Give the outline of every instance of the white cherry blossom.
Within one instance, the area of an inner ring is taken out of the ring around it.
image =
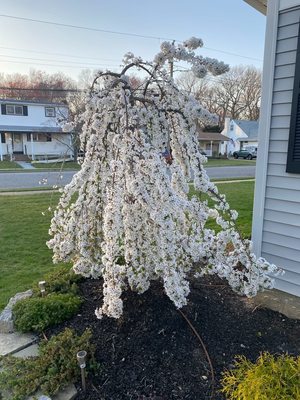
[[[230,209],[224,195],[218,193],[216,186],[209,179],[203,165],[207,158],[200,153],[195,125],[216,119],[194,99],[179,91],[167,70],[170,61],[188,61],[195,72],[218,74],[228,70],[228,66],[216,60],[195,55],[193,50],[202,45],[202,40],[193,38],[181,45],[164,42],[153,62],[145,62],[130,52],[124,56],[124,69],[119,73],[105,71],[97,74],[90,92],[85,110],[80,118],[83,124],[80,139],[85,156],[80,170],[61,191],[61,197],[51,222],[49,246],[53,251],[53,262],[72,262],[74,271],[87,277],[103,277],[103,303],[96,311],[96,316],[100,318],[105,315],[119,319],[123,311],[122,293],[129,288],[140,293],[147,291],[152,280],[161,280],[166,293],[178,309],[186,304],[189,291],[189,280],[208,274],[216,274],[226,279],[236,292],[253,297],[260,289],[272,287],[273,281],[268,274],[279,271],[276,267],[253,254],[250,241],[242,239],[236,228],[237,212]],[[136,67],[147,75],[139,89],[131,88],[129,76]],[[192,179],[196,190],[212,199],[214,206],[209,207],[207,199],[200,201],[197,197],[189,198],[189,183]],[[213,218],[220,228],[218,233],[207,227],[206,222]]]

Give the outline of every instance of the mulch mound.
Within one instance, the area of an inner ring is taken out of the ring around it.
[[[96,320],[94,310],[102,304],[102,282],[97,280],[86,280],[80,284],[81,294],[85,300],[79,314],[69,321],[46,332],[47,336],[57,333],[66,327],[71,327],[81,334],[88,326],[93,332],[93,339],[96,345],[96,359],[101,369],[89,374],[87,381],[87,393],[82,393],[79,381],[77,387],[79,391],[78,400],[171,400],[175,399],[200,400],[210,399],[217,400],[225,399],[219,391],[219,382],[223,369],[232,367],[235,355],[243,354],[254,362],[261,352],[299,354],[300,344],[300,321],[290,319],[279,313],[256,307],[251,300],[238,296],[222,281],[216,278],[208,277],[192,285],[188,304],[182,310],[201,337],[209,354],[215,375],[215,389],[213,393],[211,369],[200,342],[187,322],[164,293],[162,286],[156,281],[146,293],[139,295],[128,290],[124,296],[124,316],[119,320],[107,318]]]

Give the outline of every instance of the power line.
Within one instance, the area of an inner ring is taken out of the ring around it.
[[[87,67],[83,65],[82,66],[66,65],[59,64],[41,63],[32,62],[18,61],[5,60],[1,59],[0,62],[18,64],[26,64],[33,65],[46,66],[61,67],[72,68],[83,69]],[[114,65],[106,65],[106,67],[117,67]],[[101,65],[104,66],[104,65],[105,64]]]
[[[14,56],[2,54],[0,54],[0,57],[4,57],[18,59],[42,61],[44,61],[48,62],[48,61],[52,62],[54,60],[48,59],[38,58],[34,58],[19,56]],[[82,65],[84,63],[74,61],[62,60],[55,60],[56,62],[72,64],[78,64]],[[98,66],[108,66],[108,64],[90,63],[85,63],[85,65]],[[114,65],[110,64],[109,66],[118,66],[121,64]]]
[[[77,25],[67,24],[49,21],[28,18],[8,15],[4,14],[0,14],[0,17],[4,17],[7,18],[20,20],[32,22],[58,26],[63,27],[78,29],[86,30],[91,31],[95,31],[99,32],[119,35],[123,35],[137,37],[149,39],[168,40],[172,41],[175,39],[170,38],[158,37],[154,36],[144,35],[134,33],[115,31],[111,30],[107,30],[96,28],[81,26]]]
[[[204,46],[202,47],[208,50],[215,51],[221,53],[230,55],[247,59],[254,60],[262,62],[263,61],[262,59],[246,56],[235,53],[230,52],[221,50],[208,47]]]
[[[144,38],[145,39],[166,40],[170,41],[174,41],[181,43],[183,41],[172,38],[168,38],[156,36],[145,35],[134,33],[124,32],[111,30],[107,30],[98,28],[87,27],[83,26],[70,24],[66,24],[50,21],[41,20],[9,15],[5,14],[0,14],[0,17],[26,21],[31,22],[57,26],[76,29],[80,29],[89,31],[93,31],[112,34],[127,36]],[[203,46],[203,48],[209,50],[247,59],[249,59],[262,62],[262,60],[257,58],[247,56],[235,53],[228,52],[224,50],[216,49]]]
[[[100,58],[84,56],[73,55],[62,53],[57,53],[41,51],[37,51],[33,50],[25,49],[10,47],[0,46],[0,49],[3,49],[17,51],[33,53],[38,54],[42,54],[58,56],[68,57],[80,59],[86,59],[102,61],[112,61],[117,62],[120,60],[116,59],[104,58]]]
[[[34,91],[53,92],[73,92],[75,93],[80,92],[84,92],[84,90],[78,89],[69,89],[51,88],[28,88],[10,87],[0,87],[0,90],[8,90],[15,91],[13,90],[20,91]]]

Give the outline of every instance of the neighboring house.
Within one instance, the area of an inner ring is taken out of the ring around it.
[[[280,301],[273,307],[282,310],[283,303],[298,302],[297,316],[300,317],[300,181],[300,53],[300,36],[299,32],[300,10],[300,0],[244,0],[265,14],[267,2],[267,20],[262,92],[261,114],[259,130],[259,141],[256,183],[252,235],[255,253],[262,256],[286,270],[285,275],[276,278],[276,287],[280,290],[279,295],[283,292],[296,296],[289,296],[285,294],[284,301]]]
[[[251,146],[254,147],[258,147],[258,131],[259,123],[258,121],[236,120],[228,118],[225,118],[225,126],[221,134],[229,138],[227,149],[227,154],[229,155],[233,153],[234,151],[238,151],[243,148]]]
[[[216,132],[207,132],[200,129],[198,129],[198,137],[201,150],[205,152],[208,157],[215,156],[223,155],[226,154],[227,144],[229,141],[229,139],[221,134]]]
[[[7,99],[0,99],[0,132],[1,136],[0,151],[0,157],[2,161],[4,156],[13,158],[17,155],[22,158],[26,156],[34,160],[40,157],[70,155],[72,154],[70,133],[63,132],[57,121],[58,118],[67,118],[68,114],[68,109],[66,105],[39,101],[34,101]]]

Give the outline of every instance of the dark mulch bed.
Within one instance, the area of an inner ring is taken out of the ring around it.
[[[216,378],[216,393],[211,398],[211,374],[209,365],[199,341],[185,320],[164,293],[160,284],[156,283],[142,296],[128,290],[124,297],[124,317],[120,320],[109,319],[97,320],[94,313],[95,308],[102,304],[101,282],[94,280],[85,280],[79,287],[86,300],[83,305],[80,314],[69,321],[47,332],[47,335],[55,334],[66,326],[74,328],[79,334],[87,327],[92,328],[96,347],[96,358],[102,369],[96,374],[89,374],[86,394],[80,393],[77,399],[100,400],[168,400],[179,399],[200,400],[209,399],[220,400],[224,398],[218,391],[218,383],[223,370],[232,366],[235,355],[242,354],[254,361],[261,352],[300,354],[300,321],[290,320],[281,314],[265,309],[255,308],[253,301],[236,296],[223,282],[215,278],[206,278],[192,288],[187,306],[183,310],[204,341],[212,362]],[[77,386],[80,392],[80,382]]]

